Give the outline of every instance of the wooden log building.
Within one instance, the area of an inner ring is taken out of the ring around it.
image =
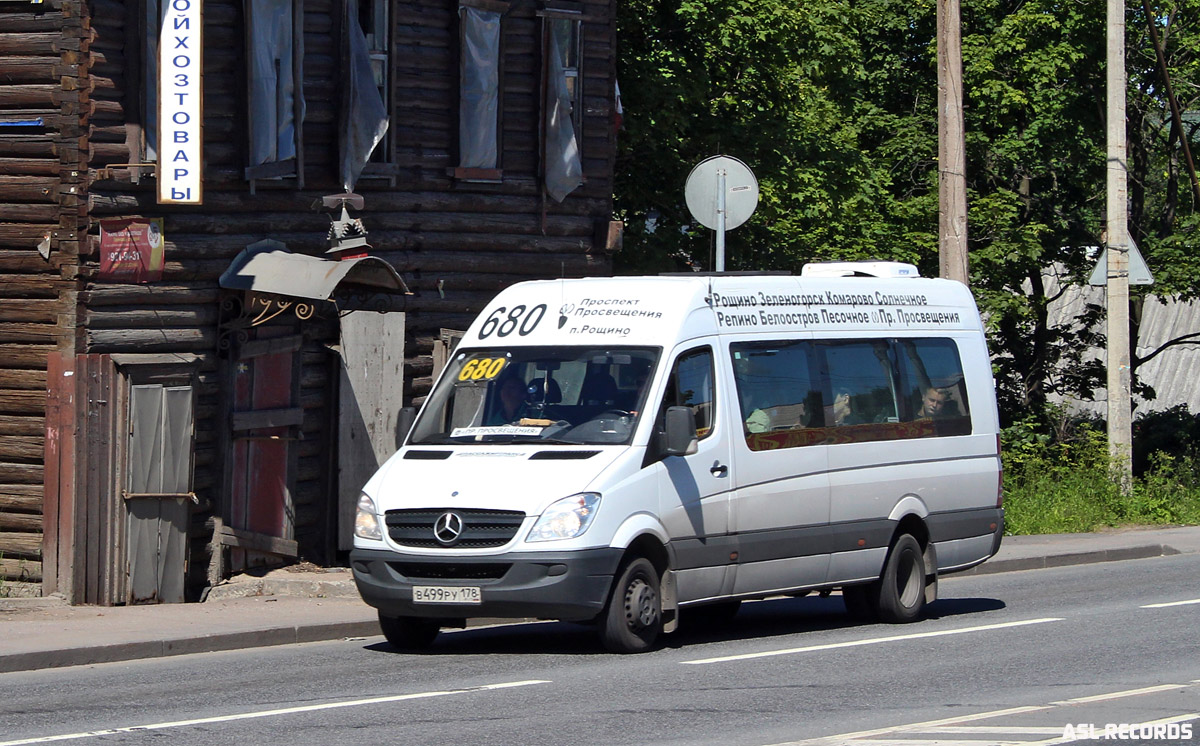
[[[428,393],[447,329],[463,329],[495,292],[529,278],[607,274],[622,232],[612,217],[615,87],[614,0],[0,0],[0,587],[64,596],[72,603],[109,604],[193,600],[225,574],[258,564],[301,559],[329,565],[343,561],[357,484],[394,446],[396,411]]]

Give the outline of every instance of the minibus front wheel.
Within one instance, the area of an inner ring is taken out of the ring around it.
[[[624,565],[614,584],[606,607],[600,618],[599,632],[602,643],[607,650],[618,653],[639,653],[650,649],[663,629],[663,617],[659,592],[660,580],[658,572],[649,560],[639,557]]]
[[[379,617],[380,628],[388,643],[400,650],[418,650],[426,648],[435,640],[441,630],[436,620],[411,617],[401,617],[387,616],[380,612]]]

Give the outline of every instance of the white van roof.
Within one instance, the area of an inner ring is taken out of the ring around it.
[[[801,277],[920,277],[919,271],[916,266],[908,263],[877,261],[865,262],[833,262],[811,263],[804,265],[801,272]]]
[[[850,276],[819,272],[807,275],[741,274],[583,278],[522,282],[499,293],[472,324],[460,343],[465,346],[620,344],[670,346],[682,340],[710,334],[779,331],[847,332],[852,331],[981,329],[981,322],[968,288],[951,280],[890,275],[881,278],[862,271]]]

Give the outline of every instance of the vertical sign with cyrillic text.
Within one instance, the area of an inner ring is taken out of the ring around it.
[[[202,0],[168,0],[163,6],[162,24],[159,39],[159,104],[158,203],[202,204]]]

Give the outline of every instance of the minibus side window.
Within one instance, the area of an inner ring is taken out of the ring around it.
[[[828,420],[834,427],[899,422],[898,388],[889,345],[885,339],[821,344],[827,366],[832,398]],[[873,441],[878,437],[864,437]]]
[[[668,383],[662,406],[659,413],[659,423],[664,422],[666,408],[672,406],[689,406],[695,414],[698,438],[702,439],[707,437],[712,433],[714,422],[714,377],[713,354],[711,348],[703,347],[684,353],[677,358]]]
[[[822,442],[826,436],[822,430],[827,418],[819,371],[810,341],[779,341],[730,344],[730,355],[733,363],[735,386],[739,400],[743,430],[747,445],[753,451],[772,450],[810,445]]]
[[[952,339],[923,338],[896,340],[897,356],[901,377],[901,385],[904,420],[927,425],[919,432],[923,436],[965,435],[971,433],[971,422],[965,380],[957,347]]]

